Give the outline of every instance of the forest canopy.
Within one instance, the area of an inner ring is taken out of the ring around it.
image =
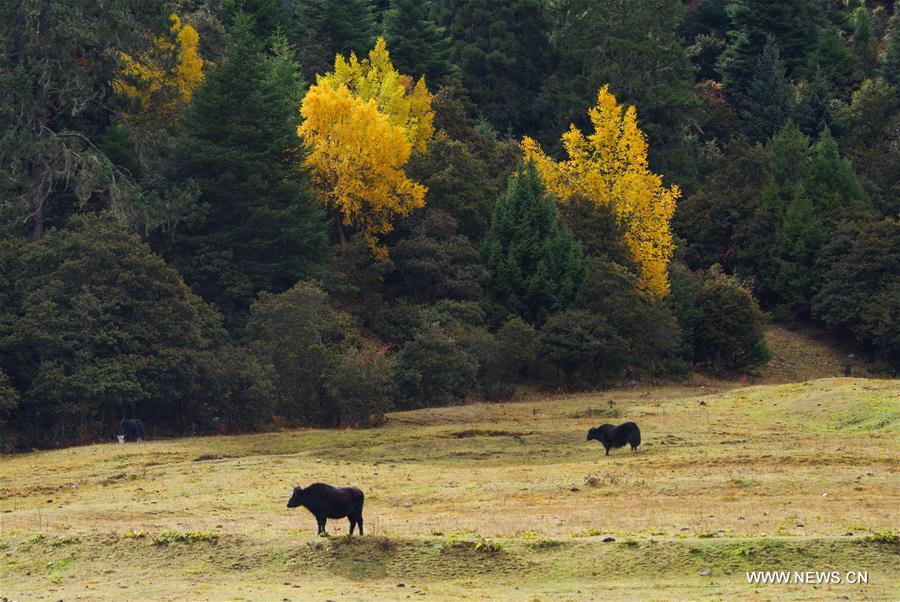
[[[900,238],[900,21],[894,3],[739,0],[574,0],[287,0],[279,2],[24,0],[0,4],[0,450],[107,440],[118,419],[139,416],[157,433],[207,433],[265,429],[277,424],[365,427],[377,425],[387,410],[510,397],[525,389],[587,389],[635,379],[681,378],[693,371],[754,374],[768,359],[764,323],[816,324],[887,373],[900,370]]]

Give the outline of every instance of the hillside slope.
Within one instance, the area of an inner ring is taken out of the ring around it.
[[[750,598],[755,599],[897,599],[900,562],[895,534],[898,522],[900,436],[900,382],[841,378],[777,386],[763,385],[710,393],[709,388],[678,387],[634,389],[511,404],[484,404],[392,414],[384,428],[362,431],[305,430],[257,435],[170,440],[123,446],[110,444],[0,458],[0,593],[15,600],[65,599],[320,600],[428,599],[529,600]],[[291,486],[316,481],[359,485],[366,493],[366,537],[346,541],[346,520],[329,521],[330,539],[315,538],[315,520],[305,511],[285,508]],[[868,570],[869,585],[748,586],[746,570]],[[644,441],[638,453],[618,449],[606,458],[598,444],[583,440],[588,426],[630,419],[640,423]]]

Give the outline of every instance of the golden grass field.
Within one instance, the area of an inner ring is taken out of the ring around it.
[[[385,427],[366,431],[305,430],[253,435],[152,441],[130,445],[106,444],[3,457],[0,467],[0,600],[403,600],[407,599],[548,600],[846,599],[900,600],[900,548],[896,540],[900,510],[900,381],[834,378],[801,383],[734,388],[721,383],[630,389],[502,404],[479,404],[392,414]],[[328,521],[329,538],[316,538],[314,518],[305,510],[285,508],[292,484],[318,481],[357,485],[366,492],[365,538],[346,539],[347,520]],[[745,570],[868,570],[868,585],[747,585]],[[621,448],[605,458],[600,444],[584,441],[588,426],[631,419],[640,423],[644,442],[637,454]]]

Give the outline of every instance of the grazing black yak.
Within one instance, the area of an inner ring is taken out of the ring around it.
[[[325,534],[325,527],[328,517],[334,519],[348,517],[350,524],[350,533],[352,537],[355,525],[359,525],[359,535],[363,535],[363,522],[362,513],[364,501],[364,493],[356,487],[336,487],[322,483],[315,483],[304,489],[298,486],[294,487],[292,495],[287,505],[288,509],[304,505],[316,518],[318,526],[318,534]]]
[[[145,437],[144,428],[142,422],[138,419],[124,419],[120,421],[117,433],[118,443],[134,442],[143,440]]]
[[[587,436],[587,440],[597,440],[603,445],[606,451],[606,455],[609,455],[610,449],[623,447],[627,444],[631,446],[632,451],[635,451],[641,442],[640,430],[637,424],[633,422],[627,422],[616,427],[610,424],[605,424],[589,430]]]

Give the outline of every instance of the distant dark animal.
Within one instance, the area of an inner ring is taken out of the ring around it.
[[[363,535],[363,520],[362,513],[364,501],[364,493],[356,487],[336,487],[322,483],[315,483],[304,489],[298,486],[294,487],[292,495],[287,505],[288,509],[300,506],[306,507],[316,518],[318,526],[318,534],[324,534],[327,518],[337,519],[347,517],[350,523],[350,533],[352,537],[355,525],[359,525],[359,535]]]
[[[604,447],[608,456],[611,449],[624,447],[626,444],[631,446],[632,451],[636,451],[641,442],[640,430],[637,424],[633,422],[627,422],[616,427],[610,424],[605,424],[589,430],[587,436],[587,440],[598,440]]]
[[[120,421],[117,432],[117,436],[119,443],[133,442],[142,441],[145,437],[145,432],[142,422],[138,419],[124,419]]]

